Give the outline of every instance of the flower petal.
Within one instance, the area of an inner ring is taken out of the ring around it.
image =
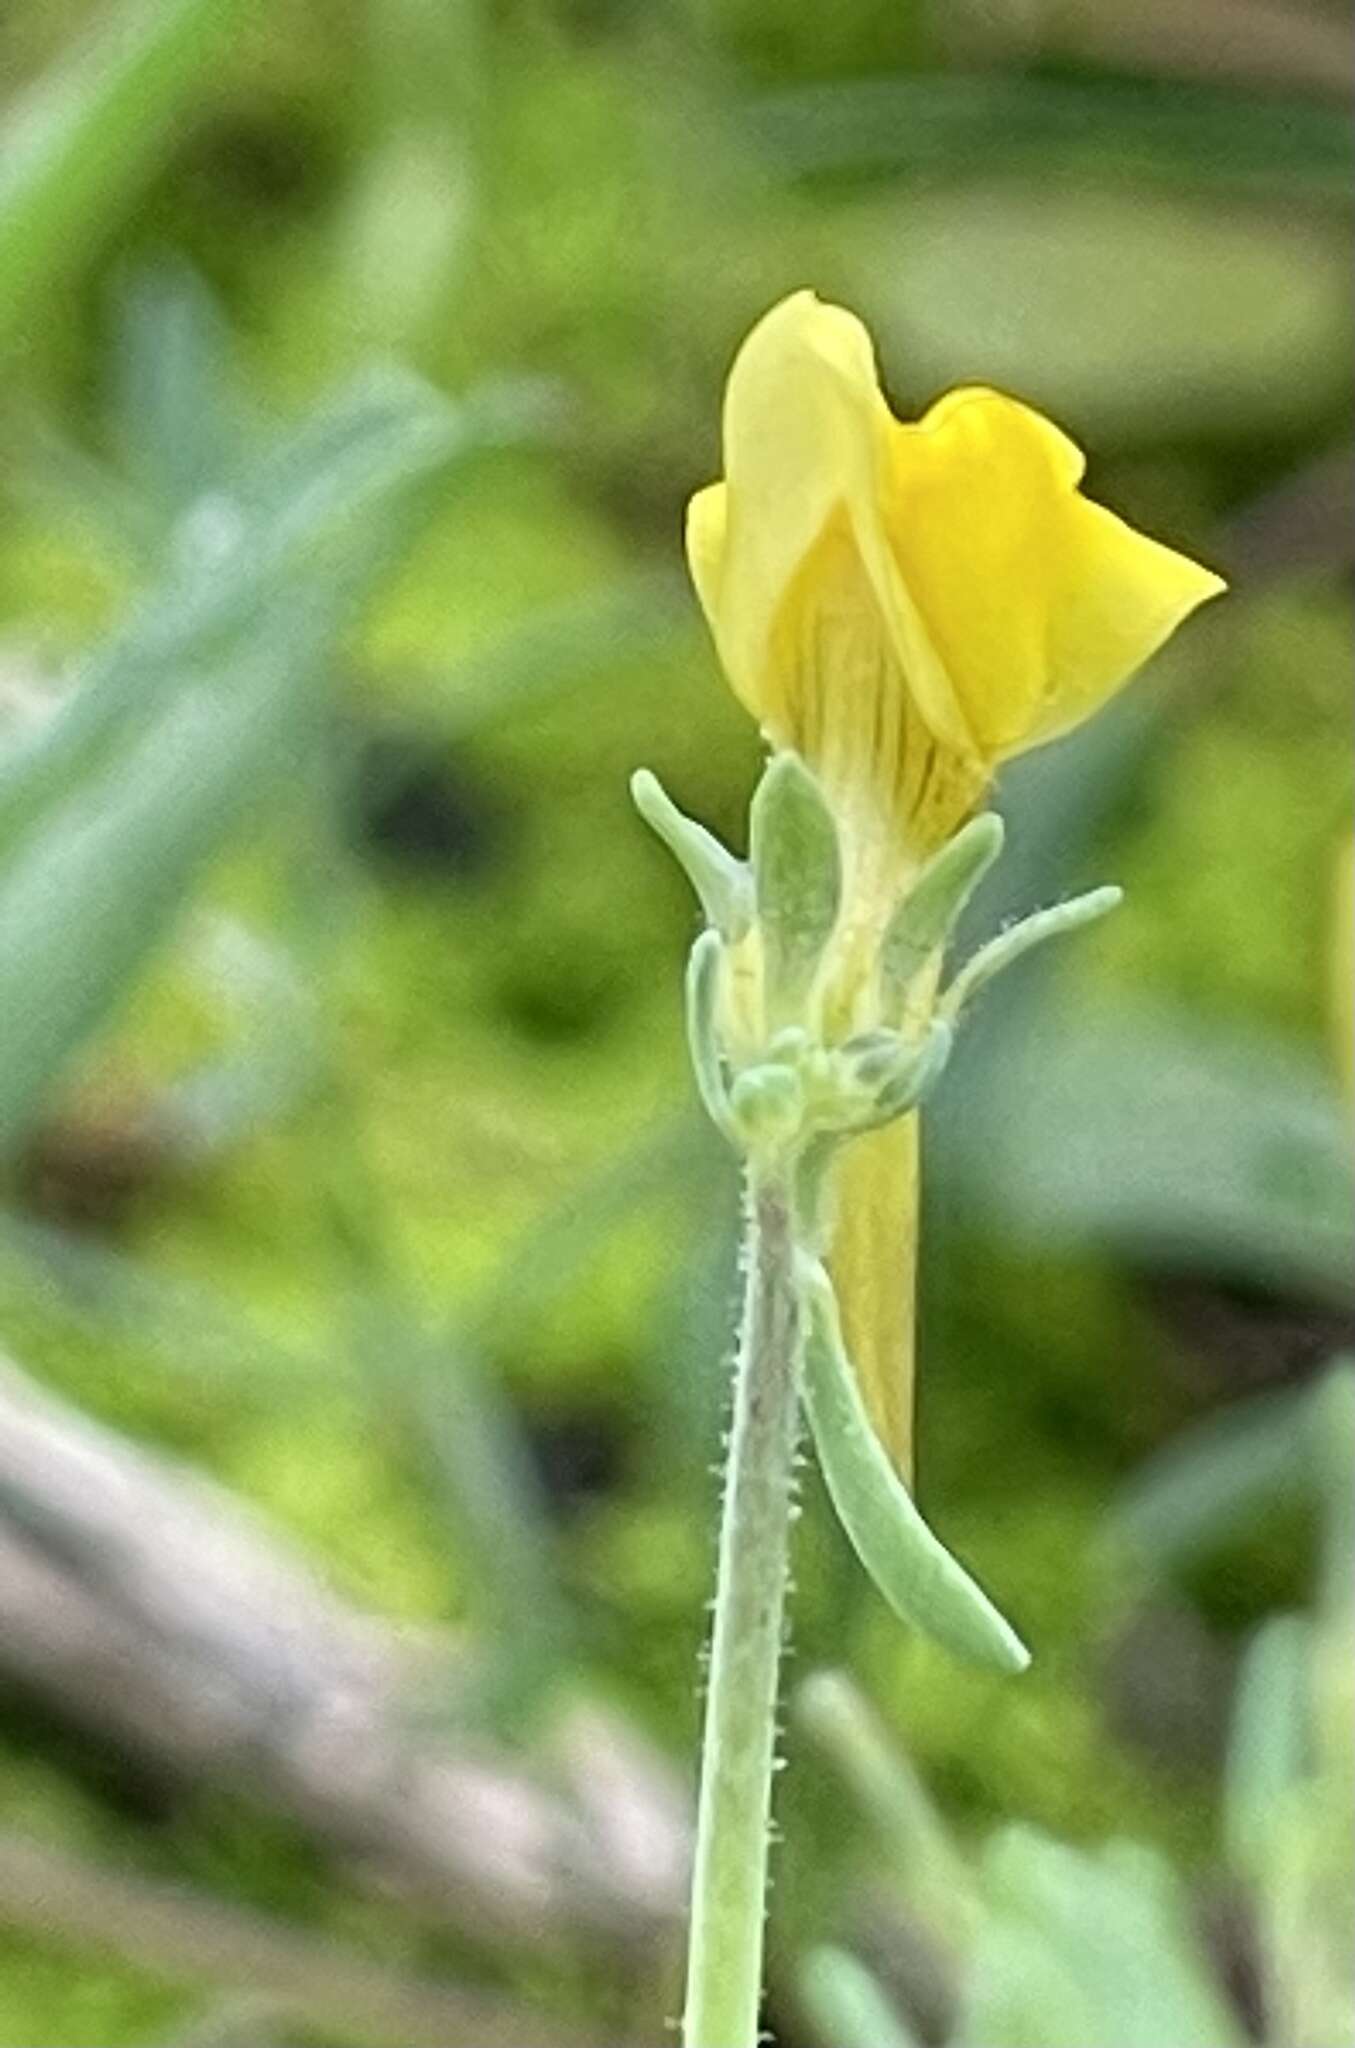
[[[695,493],[687,506],[685,537],[689,568],[698,597],[714,633],[716,617],[721,612],[726,548],[728,490],[724,482],[716,482]]]
[[[725,495],[721,501],[699,492],[689,513],[688,548],[693,575],[731,681],[741,698],[766,722],[774,721],[782,708],[781,680],[768,660],[773,629],[792,584],[830,521],[844,508],[888,637],[913,682],[915,670],[930,676],[937,664],[890,557],[881,515],[894,423],[881,393],[870,336],[856,317],[801,290],[778,304],[755,326],[738,353],[729,377],[724,410]]]
[[[1088,716],[1156,650],[1188,612],[1224,587],[1218,576],[1145,536],[1078,493],[1084,460],[1073,442],[1034,410],[997,392],[976,388],[949,393],[915,426],[891,426],[892,477],[886,516],[892,553],[981,752],[992,761],[1054,736]]]
[[[755,326],[739,350],[728,380],[724,411],[725,484],[697,494],[688,513],[688,550],[692,573],[730,681],[744,702],[764,722],[775,721],[783,706],[777,676],[768,673],[768,649],[773,626],[793,580],[840,502],[853,469],[871,470],[870,427],[842,397],[864,378],[868,396],[873,382],[869,341],[859,323],[840,310],[821,306],[810,292],[799,292],[778,304]]]
[[[1049,674],[1041,715],[1024,742],[1032,745],[1055,737],[1092,715],[1119,685],[1141,667],[1195,608],[1226,590],[1225,580],[1193,560],[1143,535],[1103,507],[1080,497],[1074,499],[1058,591],[1053,603],[1049,644]]]
[[[984,773],[945,674],[891,554],[885,520],[894,423],[881,393],[869,336],[856,318],[801,291],[771,310],[747,338],[730,373],[724,420],[726,480],[695,495],[688,512],[687,545],[692,575],[731,685],[777,745],[795,749],[812,765],[840,810],[853,815],[862,871],[892,890],[914,839],[933,846],[952,829],[983,787]]]

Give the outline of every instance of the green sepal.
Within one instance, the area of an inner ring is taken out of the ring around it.
[[[940,1010],[947,1019],[954,1019],[983,985],[1038,945],[1089,924],[1112,911],[1123,901],[1123,890],[1110,884],[1021,919],[977,951],[962,967],[942,999]]]
[[[950,1025],[942,1019],[932,1019],[923,1040],[883,1083],[876,1098],[876,1112],[880,1121],[890,1121],[916,1107],[924,1098],[947,1065],[953,1045],[954,1035]]]
[[[912,886],[891,917],[881,947],[879,968],[882,996],[886,1015],[897,1017],[903,1012],[911,986],[939,948],[943,946],[976,886],[1001,853],[1005,835],[1004,823],[996,813],[986,812],[971,820],[925,864]]]
[[[797,1266],[806,1312],[804,1400],[824,1480],[844,1530],[879,1591],[899,1617],[960,1656],[1013,1674],[1025,1670],[1031,1659],[1020,1638],[926,1524],[893,1467],[867,1416],[855,1375],[846,1354],[835,1295],[827,1273],[819,1261],[803,1256]]]
[[[886,1028],[879,1028],[860,1033],[844,1042],[838,1052],[839,1061],[853,1082],[865,1088],[877,1087],[892,1075],[906,1051],[906,1042],[900,1033]]]
[[[685,981],[686,1024],[692,1066],[702,1103],[714,1124],[737,1148],[739,1143],[730,1112],[730,1106],[719,1047],[718,1024],[723,946],[719,933],[708,929],[695,940],[689,955]]]
[[[732,941],[741,938],[751,926],[754,903],[752,879],[748,866],[730,853],[712,833],[677,809],[652,771],[640,768],[630,779],[631,796],[639,815],[667,847],[686,874],[702,906],[708,924]]]
[[[750,820],[750,849],[758,922],[763,942],[766,997],[770,1023],[802,1023],[807,998],[820,958],[836,923],[841,891],[841,865],[836,824],[815,779],[796,754],[782,751],[772,758],[753,797]]]
[[[892,1121],[918,1105],[945,1069],[955,1036],[950,1024],[934,1018],[919,1041],[888,1030],[871,1031],[846,1042],[837,1052],[832,1073],[834,1110],[840,1110],[840,1132],[843,1136]],[[821,1128],[832,1130],[833,1124],[821,1116]]]
[[[750,1151],[781,1147],[800,1131],[804,1114],[804,1091],[799,1073],[794,1068],[777,1062],[768,1062],[741,1070],[733,1081],[729,1095],[729,1112],[733,1128]]]

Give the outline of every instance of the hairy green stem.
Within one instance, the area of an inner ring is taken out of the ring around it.
[[[744,1313],[738,1360],[714,1609],[693,1885],[683,2048],[755,2048],[758,2030],[778,1677],[782,1649],[803,1330],[795,1277],[791,1186],[788,1168],[754,1164],[749,1170]]]

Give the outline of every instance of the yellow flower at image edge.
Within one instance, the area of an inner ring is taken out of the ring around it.
[[[838,954],[843,1029],[883,1020],[852,1012],[854,963],[867,962],[909,877],[976,806],[1000,761],[1068,731],[1094,712],[1199,604],[1225,587],[1216,575],[1135,530],[1078,491],[1085,462],[1076,445],[1034,409],[988,388],[962,388],[943,397],[915,425],[896,420],[883,399],[869,334],[853,315],[802,290],[773,307],[745,340],[729,377],[723,423],[725,478],[693,497],[686,530],[692,574],[729,681],[775,748],[794,748],[817,774],[838,822],[845,864]],[[840,1166],[831,1261],[848,1341],[876,1427],[906,1470],[911,1421],[912,1243],[916,1228],[916,1117],[852,1142]]]

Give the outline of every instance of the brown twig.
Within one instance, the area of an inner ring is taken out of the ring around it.
[[[453,1665],[445,1644],[352,1610],[280,1534],[212,1481],[120,1438],[49,1395],[13,1365],[0,1362],[0,1667],[74,1721],[171,1776],[241,1788],[308,1827],[331,1850],[459,1930],[505,1942],[588,1940],[644,1950],[671,1930],[680,1906],[687,1846],[682,1804],[664,1766],[595,1706],[560,1723],[536,1766],[485,1736],[416,1724],[409,1701],[433,1679],[447,1698]]]
[[[261,1915],[176,1886],[101,1867],[12,1834],[0,1835],[0,1919],[50,1938],[110,1949],[163,1977],[187,1984],[248,1985],[275,2016],[332,2024],[347,2038],[388,2048],[507,2048],[599,2048],[567,2024],[543,2023],[517,2004],[416,1978],[362,1957],[342,1944],[285,1928]]]

